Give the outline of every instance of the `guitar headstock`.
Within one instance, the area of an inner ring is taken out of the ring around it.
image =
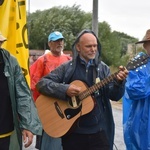
[[[131,70],[135,69],[140,66],[146,64],[148,61],[149,56],[142,52],[140,53],[135,57],[131,60],[130,61],[127,65],[127,67],[126,65],[127,70]]]

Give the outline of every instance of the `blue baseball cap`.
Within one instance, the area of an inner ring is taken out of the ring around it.
[[[48,37],[48,42],[53,41],[55,41],[59,39],[64,39],[63,35],[61,35],[63,34],[57,31],[50,33],[50,35]]]

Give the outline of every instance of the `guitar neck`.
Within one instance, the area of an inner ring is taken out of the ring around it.
[[[118,72],[115,72],[115,73],[109,76],[101,81],[90,87],[84,91],[79,94],[78,96],[80,100],[83,100],[84,99],[95,92],[95,91],[99,90],[99,89],[107,84],[115,78]],[[135,69],[140,66],[147,63],[149,56],[147,55],[140,54],[138,57],[132,60],[127,64],[126,68],[127,70],[131,70]]]
[[[115,72],[115,73],[111,75],[99,82],[90,87],[84,91],[79,94],[79,99],[82,100],[84,99],[95,92],[96,91],[98,90],[110,82],[113,81],[116,76],[118,72]]]

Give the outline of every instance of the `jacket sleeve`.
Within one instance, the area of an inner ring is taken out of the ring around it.
[[[145,65],[148,67],[143,67],[139,69],[137,70],[139,71],[133,70],[135,71],[130,71],[128,76],[126,86],[126,90],[130,99],[135,100],[143,99],[144,98],[149,96],[150,94],[150,69],[149,65],[150,67],[150,61],[149,64]]]
[[[13,60],[14,64],[14,87],[16,104],[20,128],[29,130],[30,131],[35,134],[41,134],[42,132],[42,128],[38,115],[37,110],[35,106],[34,102],[32,98],[30,89],[22,72],[22,70],[19,65],[16,59]]]
[[[113,80],[106,85],[104,89],[105,89],[106,95],[110,100],[117,101],[121,99],[124,93],[125,89],[125,80],[121,82],[119,82],[114,78]],[[110,70],[110,68],[103,62],[102,62],[99,67],[100,69],[99,68],[100,73],[99,73],[102,80],[105,79],[111,75]]]
[[[111,99],[113,101],[117,101],[121,99],[124,94],[125,90],[125,80],[120,83],[117,81],[115,80],[109,84],[109,99]]]
[[[64,84],[63,81],[64,76],[65,72],[66,68],[65,70],[65,66],[63,63],[62,65],[58,67],[49,74],[45,76],[37,83],[36,87],[38,91],[42,94],[47,96],[51,96],[59,99],[66,100],[67,98],[66,92],[69,86],[69,84]]]
[[[35,85],[36,87],[36,84],[41,78],[43,75],[44,67],[43,63],[44,65],[43,61],[44,63],[43,57],[38,57],[40,58],[36,60],[30,67],[30,74],[31,88],[32,94],[35,102],[37,98],[39,95],[40,95],[38,91],[37,92]]]

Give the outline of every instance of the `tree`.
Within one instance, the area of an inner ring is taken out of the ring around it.
[[[120,57],[120,50],[121,48],[117,38],[111,31],[111,29],[108,23],[104,21],[105,22],[99,23],[99,35],[98,33],[102,46],[102,59],[109,65],[114,64],[115,66],[118,61]]]
[[[72,49],[72,45],[78,34],[81,30],[86,29],[92,29],[92,15],[91,13],[87,13],[81,10],[79,5],[74,5],[71,7],[66,6],[64,7],[59,6],[57,7],[53,7],[53,8],[42,11],[37,11],[28,15],[27,19],[29,35],[29,49],[43,49],[43,50],[48,48],[47,42],[47,38],[50,33],[57,30],[63,33],[63,34],[65,38],[65,44],[66,44],[65,48],[66,50],[70,50]],[[113,65],[118,67],[121,63],[125,63],[127,61],[128,57],[123,57],[127,54],[128,44],[134,43],[138,41],[139,40],[126,34],[115,31],[112,32],[110,26],[107,22],[103,21],[105,22],[98,23],[98,37],[101,43],[102,47],[101,54],[102,60],[110,66]]]
[[[49,48],[46,46],[45,48],[45,44],[47,43],[47,38],[50,33],[51,32],[57,30],[63,33],[64,37],[65,37],[66,49],[71,49],[71,46],[78,33],[83,29],[86,28],[91,28],[91,23],[92,17],[91,13],[84,13],[86,12],[80,10],[79,6],[74,5],[71,7],[67,7],[69,6],[63,7],[54,7],[50,9],[42,11],[37,11],[34,13],[29,15],[28,18],[28,25],[30,30],[29,39],[29,48],[32,49],[42,49]]]

